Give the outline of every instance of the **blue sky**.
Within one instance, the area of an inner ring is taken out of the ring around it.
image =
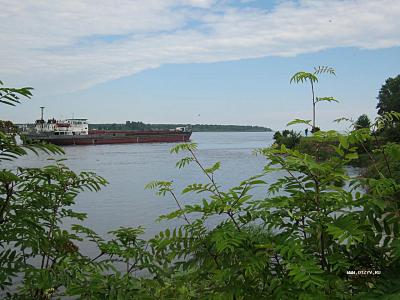
[[[35,98],[15,108],[3,108],[0,117],[18,122],[32,121],[40,115],[40,106],[45,106],[47,117],[87,117],[92,122],[124,122],[128,120],[156,123],[200,123],[258,125],[281,129],[293,118],[311,118],[311,104],[309,86],[289,84],[290,75],[300,70],[311,71],[314,66],[327,65],[336,68],[337,77],[322,74],[316,90],[319,96],[335,96],[341,103],[321,103],[317,108],[317,124],[325,128],[335,127],[331,120],[343,116],[356,118],[363,112],[374,118],[377,92],[386,79],[400,74],[400,2],[392,0],[272,1],[161,0],[138,1],[132,0],[102,1],[94,7],[91,1],[77,0],[60,2],[24,0],[17,4],[11,1],[0,17],[4,25],[0,30],[3,47],[0,60],[2,67],[0,79],[8,85],[29,85],[35,87]]]

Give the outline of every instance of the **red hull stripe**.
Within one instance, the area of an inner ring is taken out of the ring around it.
[[[47,142],[58,145],[83,145],[106,144],[113,144],[136,143],[149,143],[172,142],[187,142],[190,140],[191,132],[187,133],[187,132],[179,134],[175,133],[168,132],[168,134],[160,135],[160,131],[156,134],[148,135],[122,136],[110,136],[110,132],[107,132],[107,136],[100,134],[93,134],[85,136],[71,136],[37,137],[31,136],[30,138],[33,140],[37,140]]]

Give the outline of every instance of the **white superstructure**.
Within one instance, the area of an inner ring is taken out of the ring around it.
[[[44,134],[49,133],[56,135],[88,135],[89,132],[88,127],[87,119],[76,119],[72,119],[60,120],[50,119],[46,122],[42,119],[36,121],[35,126],[35,132],[39,134],[44,133]]]

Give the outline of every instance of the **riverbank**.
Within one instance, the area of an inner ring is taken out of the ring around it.
[[[167,130],[174,129],[178,127],[186,127],[190,128],[192,132],[272,132],[272,129],[267,127],[247,125],[228,125],[206,124],[148,124],[141,122],[126,121],[125,124],[110,123],[100,124],[89,124],[89,129],[108,130]]]

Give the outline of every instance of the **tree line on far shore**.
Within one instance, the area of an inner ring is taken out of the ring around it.
[[[118,124],[114,123],[108,124],[89,124],[89,129],[108,130],[165,130],[174,129],[178,127],[186,127],[190,128],[194,132],[270,132],[273,130],[270,128],[259,126],[237,125],[222,125],[200,124],[147,124],[140,121],[137,122],[133,121],[126,121],[126,124]]]

